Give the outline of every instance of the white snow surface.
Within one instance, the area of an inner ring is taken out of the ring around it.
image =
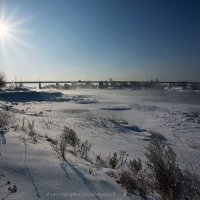
[[[200,153],[200,93],[192,91],[170,90],[117,90],[79,89],[77,90],[61,90],[9,91],[0,94],[0,107],[3,109],[8,106],[14,113],[19,123],[34,120],[37,133],[42,136],[47,136],[55,139],[60,134],[65,126],[74,129],[82,141],[87,140],[93,145],[88,160],[84,160],[69,153],[66,154],[67,161],[62,161],[52,149],[50,143],[46,141],[44,137],[40,137],[37,143],[33,144],[29,142],[25,143],[21,139],[26,136],[22,131],[10,129],[5,135],[6,140],[6,144],[1,144],[0,167],[0,172],[6,175],[6,180],[10,180],[12,184],[16,184],[18,188],[17,193],[10,195],[7,199],[31,200],[44,199],[103,199],[107,200],[118,199],[141,199],[138,195],[128,194],[120,184],[116,183],[115,179],[107,175],[109,171],[107,168],[95,169],[94,165],[96,156],[100,154],[103,158],[107,159],[110,153],[125,151],[131,159],[140,157],[145,163],[145,147],[150,140],[149,131],[156,131],[160,133],[165,137],[167,142],[176,152],[178,156],[178,160],[181,165],[188,163],[194,163],[194,168],[199,167]],[[94,173],[90,174],[88,172],[89,168],[94,169]]]

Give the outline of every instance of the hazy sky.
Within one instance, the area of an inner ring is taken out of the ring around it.
[[[0,27],[3,27],[3,36],[0,36],[0,70],[5,72],[9,80],[31,80],[53,80],[57,79],[62,80],[86,80],[90,79],[95,80],[103,80],[111,78],[119,80],[149,80],[153,78],[158,78],[161,80],[193,80],[200,81],[200,0],[188,0],[0,0]]]

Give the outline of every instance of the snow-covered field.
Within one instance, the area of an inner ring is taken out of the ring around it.
[[[125,193],[125,189],[115,181],[112,177],[108,176],[109,169],[95,169],[95,160],[97,155],[101,155],[106,160],[110,154],[115,152],[119,153],[123,151],[128,155],[128,159],[138,158],[139,157],[145,162],[144,152],[146,146],[151,138],[150,137],[149,131],[156,131],[162,134],[166,138],[166,142],[176,151],[180,164],[191,163],[196,163],[194,167],[199,164],[200,156],[200,92],[196,91],[172,90],[102,90],[82,89],[84,90],[63,90],[7,91],[0,94],[0,106],[3,110],[7,109],[14,114],[15,122],[21,127],[23,123],[34,120],[36,132],[40,135],[37,143],[24,142],[25,133],[19,129],[10,128],[5,136],[6,140],[6,144],[1,144],[0,167],[0,172],[5,174],[12,183],[17,185],[18,189],[17,193],[9,196],[8,199],[32,200],[41,199],[122,199],[141,199],[138,196]],[[62,161],[52,149],[51,145],[43,136],[47,136],[51,138],[56,139],[62,132],[64,125],[76,131],[77,135],[83,140],[87,140],[92,144],[92,148],[88,160],[73,156],[70,152],[66,154],[67,161]],[[92,169],[92,174],[89,174],[89,169]],[[2,196],[2,189],[0,192]]]

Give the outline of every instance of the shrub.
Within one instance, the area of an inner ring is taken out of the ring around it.
[[[134,183],[131,175],[131,172],[126,170],[127,171],[123,171],[119,174],[118,179],[118,181],[117,182],[122,184],[128,191],[130,191],[136,188],[136,186],[135,181]]]
[[[111,158],[109,154],[109,167],[113,168],[111,169],[116,169],[118,162],[119,164],[119,159],[117,153],[116,152],[114,153],[113,154]]]
[[[78,153],[77,152],[77,148],[78,148],[80,144],[80,140],[75,131],[67,127],[64,127],[63,133],[61,135],[61,141],[62,141],[68,145],[73,147],[74,154]]]
[[[190,174],[188,170],[181,170],[176,161],[176,154],[171,147],[167,146],[156,139],[150,142],[146,148],[146,152],[145,154],[147,158],[147,165],[150,171],[151,182],[154,190],[160,195],[161,199],[166,200],[183,200],[181,199],[190,200],[195,200],[200,199],[200,180],[198,176],[194,174]]]
[[[22,121],[22,127],[21,125],[20,130],[26,133],[28,137],[27,140],[29,140],[29,142],[36,143],[37,141],[37,137],[40,135],[36,132],[35,128],[35,124],[33,119],[31,122],[29,121],[28,120],[26,124],[25,122],[25,118],[23,118]]]
[[[67,127],[64,127],[64,129],[62,133],[60,134],[59,139],[60,140],[54,141],[52,140],[47,137],[48,141],[50,141],[54,151],[56,151],[65,161],[65,154],[67,150],[67,147],[73,147],[73,151],[74,155],[77,155],[77,151],[80,146],[81,142],[75,131]]]
[[[53,149],[59,156],[60,157],[64,159],[62,160],[66,160],[65,154],[67,149],[67,143],[63,134],[64,133],[62,133],[59,138],[59,140],[56,139],[56,140],[53,139],[48,137],[47,135],[46,137],[47,141],[49,141],[50,142]]]
[[[80,152],[81,158],[82,158],[86,159],[88,156],[88,154],[91,149],[91,143],[88,142],[88,140],[85,140],[85,142],[81,143],[80,148]]]
[[[27,128],[26,126],[25,130],[27,134],[33,142],[37,142],[37,133],[34,127],[34,120],[31,121],[33,122],[28,121]]]
[[[142,171],[142,164],[140,159],[136,160],[135,159],[129,161],[128,168],[127,170],[122,170],[121,174],[120,172],[118,178],[118,182],[122,184],[129,192],[138,193],[139,193],[139,195],[145,198],[148,190],[147,186],[146,179],[144,171]]]
[[[121,170],[117,177],[117,182],[120,183],[130,192],[138,194],[144,198],[146,198],[146,196],[151,190],[153,199],[172,200],[200,200],[200,179],[198,173],[189,173],[188,169],[184,170],[179,167],[176,161],[176,154],[171,147],[167,146],[159,137],[157,137],[157,133],[151,135],[156,136],[146,147],[146,151],[145,153],[147,160],[145,167],[146,169],[144,170],[140,159],[134,159],[129,161],[129,163],[125,163],[126,159],[123,158],[124,162],[120,161],[121,155],[125,155],[124,153],[120,155],[119,160],[116,152],[110,157],[109,155],[109,166],[113,169],[120,168],[120,162],[126,164]],[[101,164],[102,160],[99,154],[96,160],[97,166]]]
[[[150,170],[151,176],[152,177],[153,189],[156,190],[163,200],[177,200],[181,198],[182,184],[181,185],[182,178],[183,176],[179,167],[176,163],[176,155],[172,149],[173,148],[167,147],[163,144],[162,145],[158,139],[156,139],[149,143],[149,144],[146,148],[146,152],[145,154],[147,158],[147,165]]]
[[[133,175],[137,175],[142,169],[142,164],[140,159],[137,160],[135,159],[131,160],[129,162],[129,168]]]
[[[125,151],[120,151],[120,152],[119,156],[116,152],[112,154],[114,155],[110,156],[112,155],[109,155],[108,162],[108,167],[112,168],[113,169],[120,168],[125,166],[128,155]]]
[[[184,198],[187,200],[200,200],[200,181],[199,176],[191,173],[187,170],[183,172],[183,180],[184,186],[183,190],[184,194]]]

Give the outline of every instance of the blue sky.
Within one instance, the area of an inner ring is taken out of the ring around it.
[[[189,80],[200,81],[200,2],[197,0],[33,0],[0,0],[0,19],[10,25],[17,23],[14,30],[9,34],[13,37],[0,38],[0,70],[5,72],[8,80],[39,80],[52,80],[56,79],[61,80],[105,80],[111,78],[118,80],[149,80],[153,78],[158,78],[161,80]]]

